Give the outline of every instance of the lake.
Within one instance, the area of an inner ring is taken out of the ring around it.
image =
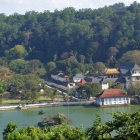
[[[85,130],[87,128],[92,126],[93,122],[96,117],[96,114],[98,114],[101,116],[103,123],[112,119],[112,115],[106,113],[120,111],[124,112],[128,112],[131,113],[139,109],[140,109],[140,106],[133,106],[115,107],[102,108],[91,106],[70,106],[69,109],[69,117],[73,122],[72,126],[78,126],[83,125],[83,129]],[[47,108],[42,108],[25,110],[21,110],[5,111],[0,111],[0,140],[2,136],[3,129],[6,128],[8,122],[11,121],[14,123],[18,124],[19,128],[21,128],[25,126],[34,125],[32,126],[37,126],[37,123],[41,120],[41,116],[38,115],[38,111],[40,110],[44,110],[45,114],[42,116],[45,117],[58,113],[58,108],[56,107],[45,107]],[[59,107],[59,113],[67,115],[68,114],[67,107],[68,106],[61,106],[63,107]]]

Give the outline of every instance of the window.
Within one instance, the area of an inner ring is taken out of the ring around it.
[[[114,98],[114,101],[116,101],[116,98]]]
[[[134,74],[134,71],[131,72]]]
[[[128,80],[132,79],[130,78],[132,77],[127,77]]]
[[[140,76],[139,78],[137,75],[136,80],[140,80]]]

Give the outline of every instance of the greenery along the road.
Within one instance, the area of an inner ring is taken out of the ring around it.
[[[112,113],[113,117],[113,119],[107,122],[103,123],[102,122],[100,116],[97,115],[97,118],[93,121],[93,126],[89,128],[84,132],[81,127],[77,127],[75,128],[69,125],[65,124],[59,125],[60,126],[42,127],[44,128],[40,129],[37,127],[32,126],[26,127],[28,128],[24,127],[21,129],[17,129],[18,127],[17,125],[12,123],[13,122],[9,122],[7,126],[3,131],[3,140],[51,140],[99,140],[107,140],[105,139],[113,140],[132,140],[136,139],[136,140],[140,139],[140,134],[139,136],[140,130],[140,124],[139,126],[140,120],[140,110],[137,111],[131,114],[124,112],[120,112]],[[112,132],[116,132],[115,136],[112,135]]]

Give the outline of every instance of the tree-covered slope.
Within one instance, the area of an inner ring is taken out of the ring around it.
[[[6,55],[8,51],[16,45],[23,45],[28,53],[28,57],[25,59],[37,59],[45,64],[51,61],[57,61],[68,58],[69,56],[73,56],[79,61],[89,63],[96,62],[100,61],[105,63],[110,66],[115,66],[116,62],[125,52],[133,50],[140,50],[140,3],[135,2],[127,7],[123,3],[119,3],[114,5],[102,8],[96,9],[82,9],[78,10],[78,11],[71,7],[65,9],[61,11],[56,10],[53,12],[45,11],[42,13],[40,13],[33,11],[28,12],[24,15],[20,15],[16,13],[14,15],[6,16],[4,14],[0,14],[0,55],[1,57]]]

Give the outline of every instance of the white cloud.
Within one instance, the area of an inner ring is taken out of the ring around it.
[[[12,4],[10,3],[15,4],[31,4],[31,0],[0,0],[0,2],[7,3]]]
[[[50,10],[52,13],[55,9],[62,10],[67,7],[73,7],[77,10],[80,9],[89,8],[93,9],[102,8],[102,7],[112,5],[116,3],[123,3],[127,6],[128,6],[134,2],[135,0],[0,0],[0,6],[3,8],[1,8],[4,13],[9,15],[10,14],[14,14],[12,13],[16,12],[20,14],[25,14],[26,11],[34,11],[32,10],[39,12],[43,12],[45,10]],[[136,0],[139,4],[140,2],[140,0]]]
[[[135,1],[133,0],[121,0],[123,1],[117,0],[40,0],[40,4],[42,2],[44,6],[42,7],[46,7],[48,10],[53,11],[55,9],[61,10],[65,8],[66,7],[73,7],[77,9],[90,8],[94,9],[99,8],[106,6],[112,5],[116,3],[123,3],[127,6],[133,3]],[[138,3],[140,3],[140,0],[137,0]]]

